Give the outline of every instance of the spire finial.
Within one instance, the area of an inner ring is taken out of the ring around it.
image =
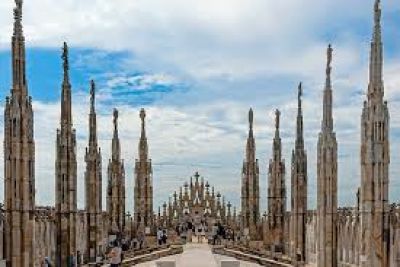
[[[114,130],[114,134],[118,132],[118,109],[114,108],[113,113],[113,118]]]
[[[275,115],[276,115],[275,124],[276,130],[279,131],[280,125],[280,117],[281,113],[278,108],[277,110],[276,108]]]
[[[90,96],[90,100],[91,110],[94,111],[95,101],[95,93],[96,87],[95,89],[95,84],[94,80],[91,80]]]
[[[326,75],[326,89],[330,89],[331,87],[331,72],[332,68],[331,66],[332,60],[332,56],[333,50],[331,45],[330,43],[327,49],[327,58]]]
[[[145,109],[143,107],[140,112],[140,117],[142,121],[142,124],[144,122],[146,115]]]
[[[146,113],[144,108],[143,107],[140,111],[141,124],[142,134],[142,138],[146,137],[145,136],[145,123]]]
[[[63,52],[62,57],[63,61],[64,79],[64,81],[68,81],[69,79],[69,60],[68,56],[69,56],[68,50],[68,46],[66,42],[64,42],[63,47]]]

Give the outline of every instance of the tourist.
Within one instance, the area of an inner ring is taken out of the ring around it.
[[[167,234],[165,228],[162,232],[162,244],[166,245],[167,243]]]
[[[43,261],[43,262],[42,266],[45,267],[52,267],[53,266],[49,258],[50,257],[45,257]]]
[[[213,243],[212,241],[213,245],[216,245],[216,241],[218,236],[218,228],[217,224],[214,224],[212,228],[212,232],[211,235],[212,233]]]
[[[163,232],[161,228],[159,227],[157,231],[157,241],[159,246],[161,246],[163,242]]]
[[[141,230],[138,235],[139,249],[142,249],[144,245],[145,237],[143,232]]]
[[[113,245],[113,247],[109,255],[110,263],[110,267],[117,267],[121,266],[122,260],[122,250],[119,246],[117,242],[114,242]]]

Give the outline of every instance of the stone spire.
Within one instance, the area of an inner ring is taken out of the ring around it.
[[[152,165],[151,161],[148,157],[148,146],[146,134],[145,123],[146,112],[142,108],[139,115],[141,120],[141,134],[138,149],[139,159],[136,160],[135,165],[135,171],[134,206],[135,214],[136,230],[143,231],[143,229],[136,229],[141,225],[145,227],[153,227],[152,220],[153,222],[153,188]]]
[[[124,164],[121,159],[120,142],[118,134],[118,110],[114,108],[113,113],[113,126],[114,126],[112,142],[112,155],[108,165],[108,175],[107,198],[107,211],[109,220],[108,229],[109,234],[115,234],[122,237],[125,227],[125,173]]]
[[[102,242],[101,232],[102,230],[102,183],[101,152],[97,140],[97,130],[95,106],[95,84],[93,80],[91,81],[90,96],[89,130],[89,145],[86,149],[85,160],[86,164],[85,179],[85,188],[86,192],[85,197],[85,210],[86,208],[88,230],[87,239],[86,259],[90,262],[94,262],[101,252],[99,248],[98,244]]]
[[[389,125],[390,117],[387,102],[383,100],[384,94],[383,69],[383,47],[380,20],[381,22],[381,14],[380,1],[376,0],[374,8],[374,27],[371,45],[369,76],[368,95],[367,99],[364,103],[361,120],[361,185],[360,189],[361,229],[361,239],[360,266],[369,267],[375,266],[380,267],[389,266],[390,245],[388,236],[390,232],[389,221],[389,168],[390,160]]]
[[[57,245],[56,250],[56,260],[57,266],[67,266],[71,257],[76,257],[76,223],[77,201],[77,172],[76,149],[76,138],[75,129],[72,128],[71,91],[71,86],[69,82],[68,65],[68,48],[66,43],[64,43],[62,56],[63,62],[64,76],[62,84],[61,101],[61,109],[60,128],[57,132],[56,149],[56,158],[55,167],[56,174],[55,178],[56,190],[56,232]]]
[[[291,177],[291,205],[292,203],[291,211],[290,234],[290,254],[294,260],[301,262],[305,262],[305,241],[307,202],[307,155],[304,148],[303,125],[302,103],[301,99],[302,95],[302,85],[300,82],[298,89],[298,109],[297,120],[296,135],[295,148],[292,152]]]
[[[327,52],[326,84],[325,86],[323,100],[323,116],[321,126],[321,130],[318,141],[317,162],[317,250],[317,266],[334,267],[338,266],[337,257],[337,211],[338,207],[337,198],[337,145],[336,136],[333,130],[332,103],[331,68],[332,54],[333,48],[329,44]]]
[[[243,220],[243,227],[249,229],[250,237],[251,239],[255,240],[258,238],[257,231],[257,226],[259,219],[259,170],[258,161],[255,157],[256,148],[255,147],[255,140],[253,134],[253,111],[254,110],[250,109],[249,114],[249,131],[246,148],[246,158],[243,163],[242,174],[242,179],[241,200]]]
[[[14,32],[12,38],[12,82],[11,95],[6,98],[4,116],[4,194],[5,226],[4,240],[7,240],[4,256],[10,266],[33,266],[35,261],[34,231],[35,217],[35,161],[34,124],[32,105],[31,99],[28,95],[25,67],[25,40],[22,29],[22,0],[17,0],[14,10]]]
[[[284,246],[284,217],[286,210],[286,196],[285,173],[285,162],[282,158],[282,148],[280,134],[279,130],[280,126],[280,111],[276,109],[275,116],[276,114],[275,123],[275,136],[273,142],[273,156],[269,163],[268,180],[268,217],[269,227],[268,241],[271,251],[279,251],[283,252]]]

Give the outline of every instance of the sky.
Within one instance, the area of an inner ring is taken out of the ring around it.
[[[355,205],[357,188],[360,184],[360,115],[368,83],[368,61],[373,19],[373,0],[286,0],[282,1],[264,0],[134,0],[94,0],[90,1],[72,0],[40,0],[24,1],[23,20],[27,51],[27,68],[29,92],[33,99],[35,122],[36,156],[36,205],[54,205],[55,191],[55,150],[56,130],[59,125],[62,72],[61,49],[64,40],[70,45],[71,78],[73,89],[73,117],[77,135],[78,171],[78,208],[84,208],[84,152],[88,141],[89,81],[94,78],[98,87],[97,104],[99,144],[102,150],[103,192],[106,188],[107,174],[106,170],[111,148],[113,107],[119,108],[120,137],[126,172],[127,210],[133,210],[134,161],[137,157],[140,128],[139,110],[143,107],[147,112],[147,131],[150,153],[153,162],[154,204],[156,209],[196,171],[236,206],[240,206],[241,171],[248,132],[248,109],[254,108],[254,131],[260,168],[261,203],[262,213],[267,207],[267,169],[271,154],[274,129],[274,109],[281,109],[281,132],[284,156],[286,163],[286,183],[290,197],[290,173],[291,151],[294,145],[297,96],[297,84],[302,80],[304,87],[304,121],[306,148],[308,156],[308,200],[310,209],[316,207],[317,140],[322,114],[322,93],[325,80],[326,48],[330,42],[334,48],[333,65],[334,120],[338,143],[338,190],[340,207]],[[391,144],[390,187],[390,202],[400,202],[400,157],[396,152],[400,142],[400,97],[400,0],[383,0],[383,34],[385,49],[384,77],[385,81],[385,97],[388,101],[391,114],[390,138]],[[4,108],[5,97],[10,93],[12,16],[13,0],[0,1],[0,109]],[[0,200],[2,202],[4,177],[0,176]],[[0,153],[0,173],[3,173],[3,154]],[[4,118],[0,118],[0,133],[2,137]]]

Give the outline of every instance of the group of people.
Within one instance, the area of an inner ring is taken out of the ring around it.
[[[177,236],[181,238],[182,243],[193,242],[193,239],[200,243],[208,239],[208,243],[214,245],[221,245],[223,240],[230,241],[235,241],[235,234],[232,228],[226,227],[219,222],[212,225],[210,232],[208,226],[206,222],[202,222],[201,224],[197,224],[190,222],[192,221],[188,221],[180,224],[176,226],[176,230]]]

